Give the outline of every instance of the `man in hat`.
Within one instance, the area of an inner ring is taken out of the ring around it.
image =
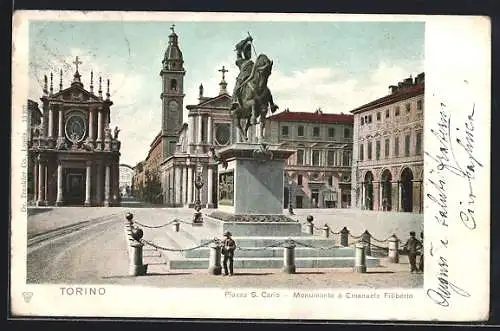
[[[236,248],[236,246],[235,241],[231,238],[231,234],[228,230],[224,235],[225,238],[222,243],[222,253],[224,256],[223,263],[224,271],[224,275],[228,275],[232,276],[233,274],[233,262],[234,252]],[[228,261],[229,263],[229,269],[228,266]]]
[[[423,231],[420,233],[421,241],[421,246],[420,257],[418,266],[418,270],[419,272],[423,272],[424,266],[424,257],[423,240],[424,239],[423,236],[424,236]]]
[[[417,252],[422,246],[421,242],[415,237],[415,233],[416,232],[412,231],[410,233],[410,237],[404,246],[405,251],[407,251],[410,265],[410,272],[412,273],[417,272],[416,260]]]

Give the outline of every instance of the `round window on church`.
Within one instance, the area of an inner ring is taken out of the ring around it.
[[[66,120],[65,131],[67,137],[71,142],[76,143],[82,141],[85,136],[86,130],[86,125],[85,120],[82,116],[78,115],[72,115]]]
[[[215,139],[217,144],[220,145],[226,145],[229,143],[230,139],[230,124],[228,123],[216,123],[215,126]]]

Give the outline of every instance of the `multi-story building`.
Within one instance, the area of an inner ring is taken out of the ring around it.
[[[352,200],[357,208],[372,210],[412,212],[423,212],[423,132],[425,76],[423,72],[414,79],[410,77],[395,85],[389,86],[389,94],[351,111],[354,115],[354,134],[352,180]]]
[[[298,150],[286,161],[285,172],[284,207],[288,207],[290,199],[294,208],[349,208],[351,201],[351,175],[353,115],[324,113],[319,109],[314,112],[293,112],[287,109],[282,112],[268,117],[265,134],[268,141],[272,143],[278,143],[284,148]]]
[[[45,75],[43,91],[41,124],[33,130],[29,151],[29,155],[33,163],[33,198],[38,206],[56,205],[115,206],[120,204],[119,191],[119,163],[121,142],[117,139],[119,131],[116,126],[113,134],[111,128],[111,107],[113,103],[110,99],[109,87],[111,83],[108,79],[105,97],[102,90],[102,78],[99,76],[98,91],[94,93],[93,72],[90,73],[90,82],[88,90],[84,88],[78,68],[81,63],[77,57],[75,61],[76,69],[69,87],[63,88],[62,70],[60,74],[59,91],[54,90],[53,74],[50,75],[50,85]]]

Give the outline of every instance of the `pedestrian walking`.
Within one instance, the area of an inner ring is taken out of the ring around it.
[[[234,252],[236,248],[236,244],[234,240],[231,238],[232,235],[228,230],[224,235],[225,238],[222,243],[222,253],[224,256],[223,260],[224,274],[226,277],[227,275],[232,276],[233,274],[233,264]]]
[[[420,256],[418,267],[418,271],[421,272],[425,271],[424,270],[424,256],[423,241],[424,237],[423,230],[420,234],[421,245]]]
[[[416,232],[412,231],[410,233],[410,237],[407,241],[404,246],[404,250],[408,252],[408,256],[410,265],[410,272],[412,273],[417,272],[416,260],[417,252],[422,246],[421,242],[415,237],[415,233]]]

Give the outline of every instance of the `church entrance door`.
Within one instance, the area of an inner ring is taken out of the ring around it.
[[[83,205],[85,196],[85,169],[73,169],[69,168],[71,169],[67,169],[66,178],[66,190],[64,199],[68,205]]]

